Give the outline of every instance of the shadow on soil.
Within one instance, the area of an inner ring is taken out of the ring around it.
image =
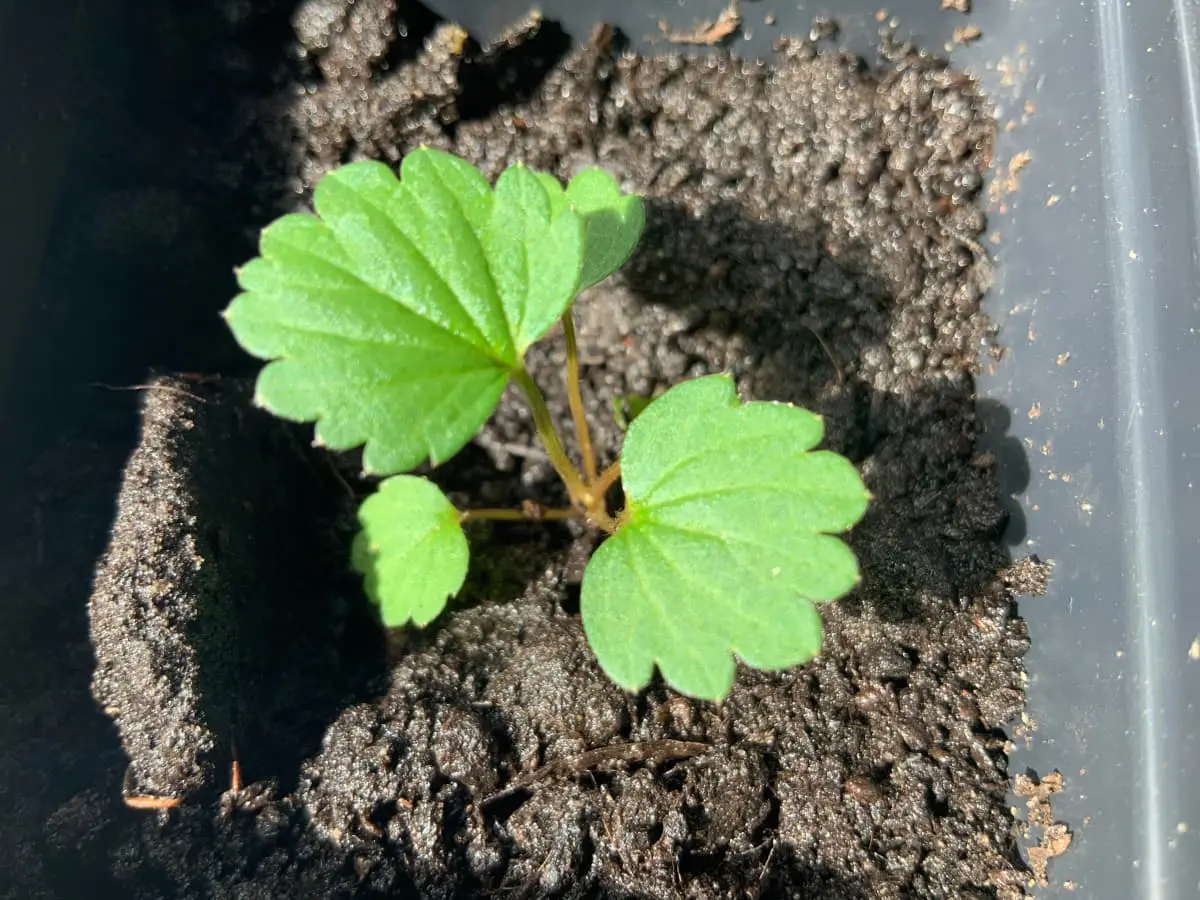
[[[720,203],[700,221],[670,202],[648,202],[646,238],[624,273],[632,288],[647,302],[686,310],[696,321],[690,337],[693,346],[711,342],[713,333],[743,349],[733,366],[750,381],[755,398],[792,402],[824,415],[826,427],[825,445],[860,464],[871,457],[863,475],[874,496],[871,509],[849,538],[861,561],[863,586],[841,603],[853,611],[869,603],[884,620],[915,619],[922,615],[918,598],[923,589],[950,596],[972,596],[1012,561],[1005,547],[1024,539],[1024,520],[1014,496],[1026,488],[1030,469],[1023,445],[1007,433],[1012,414],[999,402],[974,397],[974,383],[955,374],[935,375],[923,369],[888,381],[896,390],[878,391],[869,381],[882,362],[903,365],[903,354],[929,352],[915,342],[896,341],[896,302],[874,270],[867,248],[839,246],[836,258],[828,251],[829,236],[819,224],[807,230],[749,219],[738,207]],[[707,248],[708,270],[695,271],[696,247]],[[990,454],[976,454],[976,441],[986,432]]]

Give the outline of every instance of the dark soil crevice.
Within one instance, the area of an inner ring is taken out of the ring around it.
[[[476,44],[465,56],[457,74],[461,92],[458,104],[459,121],[481,120],[493,115],[500,109],[529,102],[536,94],[545,78],[562,60],[571,49],[571,39],[557,23],[531,16],[531,23],[527,29],[516,29],[512,39],[501,38],[484,54]]]
[[[430,896],[630,897],[1017,898],[1025,893],[1008,806],[1005,727],[1023,708],[1024,625],[1016,616],[1004,497],[994,457],[981,453],[972,366],[991,329],[978,305],[992,275],[975,242],[984,224],[975,200],[995,129],[990,110],[974,83],[903,47],[877,72],[850,55],[793,43],[769,66],[730,58],[611,57],[602,39],[562,58],[550,25],[481,50],[427,17],[401,29],[392,3],[309,3],[300,36],[313,62],[313,86],[274,133],[290,136],[291,185],[303,191],[336,162],[366,154],[394,162],[421,142],[457,151],[493,174],[514,161],[566,176],[597,163],[649,198],[646,238],[627,269],[577,302],[587,400],[601,453],[611,459],[621,439],[608,402],[621,394],[651,394],[692,375],[729,371],[746,397],[799,402],[825,416],[828,445],[859,462],[876,501],[851,536],[865,579],[853,596],[825,608],[826,647],[812,664],[778,674],[741,670],[733,695],[719,707],[678,697],[658,683],[631,698],[600,673],[579,628],[577,586],[589,536],[563,527],[487,525],[471,531],[474,556],[468,590],[429,630],[380,638],[345,567],[353,509],[342,486],[296,430],[249,408],[245,383],[169,384],[202,394],[201,404],[170,390],[147,394],[143,422],[161,424],[167,453],[142,450],[181,481],[152,496],[131,463],[106,571],[126,572],[133,593],[99,580],[93,604],[103,697],[124,696],[119,714],[142,790],[191,792],[194,801],[160,819],[115,817],[77,840],[82,863],[130,885],[129,896]],[[528,415],[511,390],[473,447],[433,475],[461,503],[560,502],[561,490],[533,442]],[[611,746],[695,741],[705,752],[668,760],[617,755],[578,771],[569,767],[486,802],[544,767]],[[169,669],[189,685],[167,691],[181,716],[151,719],[163,656],[144,674],[131,663],[156,634],[178,642],[184,657]],[[554,332],[527,360],[559,421],[567,421],[561,336]],[[205,801],[224,786],[219,745],[235,732],[250,788]],[[167,518],[187,540],[155,545],[153,509],[152,498],[177,505]],[[214,581],[195,585],[183,557],[204,559]],[[985,410],[991,437],[1006,426],[1002,411]]]

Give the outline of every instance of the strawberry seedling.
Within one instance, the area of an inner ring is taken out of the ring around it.
[[[657,666],[667,683],[684,694],[719,701],[732,687],[735,656],[754,668],[781,669],[805,662],[821,649],[822,627],[816,604],[844,596],[859,580],[857,560],[838,535],[862,519],[870,495],[849,460],[816,448],[824,433],[820,417],[785,403],[741,402],[728,375],[705,376],[674,386],[652,402],[614,405],[627,427],[620,460],[600,471],[590,439],[580,387],[579,358],[571,307],[579,292],[618,271],[636,249],[644,224],[643,204],[600,169],[586,169],[564,186],[552,176],[513,165],[492,185],[469,162],[424,147],[405,156],[398,175],[380,162],[354,162],[328,173],[315,188],[314,214],[286,214],[263,230],[259,255],[238,271],[240,292],[224,315],[241,347],[267,363],[257,379],[256,403],[285,419],[315,423],[317,442],[336,451],[362,446],[364,470],[385,478],[361,507],[352,560],[387,626],[429,625],[463,585],[470,552],[462,524],[470,519],[578,519],[607,536],[585,570],[580,609],[585,634],[604,672],[626,690],[644,688]],[[491,415],[510,380],[524,392],[540,439],[571,500],[566,509],[457,510],[431,480],[408,473],[427,461],[435,467],[461,451]],[[525,352],[559,321],[564,329],[569,403],[580,452],[579,466],[570,458],[540,390],[525,366]],[[619,479],[624,504],[610,509],[606,497]]]

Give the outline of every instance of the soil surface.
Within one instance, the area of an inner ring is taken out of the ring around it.
[[[795,401],[825,415],[828,445],[859,464],[876,501],[849,539],[861,560],[864,583],[850,598],[825,607],[826,647],[811,665],[772,675],[743,670],[724,705],[691,702],[656,684],[635,698],[613,687],[596,667],[578,624],[578,581],[591,539],[562,527],[487,525],[472,529],[474,561],[465,595],[429,630],[382,638],[346,568],[353,521],[353,457],[335,460],[307,448],[307,432],[250,409],[245,382],[166,379],[144,393],[142,444],[127,470],[109,552],[101,563],[92,602],[98,697],[115,720],[132,763],[125,789],[138,797],[186,797],[179,809],[122,816],[93,788],[58,811],[47,829],[48,863],[127,883],[127,896],[389,896],[941,898],[1020,898],[1030,875],[1019,859],[1007,792],[1006,724],[1022,710],[1025,630],[1013,597],[1039,580],[1028,564],[1013,569],[1003,538],[1007,514],[992,456],[978,452],[972,366],[991,333],[979,306],[991,272],[977,241],[985,222],[977,202],[995,131],[989,108],[972,80],[904,47],[889,47],[881,68],[813,43],[786,44],[769,66],[730,58],[628,57],[607,31],[573,54],[552,24],[534,22],[491,49],[417,11],[402,23],[391,0],[309,0],[294,17],[304,70],[289,119],[269,125],[291,148],[283,162],[301,199],[327,168],[364,155],[392,161],[422,143],[468,156],[493,175],[515,160],[565,176],[596,163],[648,197],[646,239],[625,270],[576,304],[594,433],[607,459],[620,445],[608,402],[621,393],[653,393],[694,374],[731,371],[746,398]],[[435,476],[464,505],[562,500],[514,392],[472,446]],[[557,332],[529,358],[553,411],[567,421]],[[226,792],[235,746],[245,788]]]

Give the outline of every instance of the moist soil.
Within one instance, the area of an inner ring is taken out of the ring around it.
[[[180,796],[180,807],[128,815],[95,788],[81,793],[47,825],[47,867],[124,885],[127,897],[238,896],[993,898],[1024,897],[1029,873],[1019,858],[1008,790],[1006,725],[1022,712],[1026,634],[1013,600],[1043,577],[1035,563],[1012,564],[1004,539],[1008,508],[992,455],[981,452],[972,365],[992,335],[979,303],[990,281],[979,196],[996,126],[976,83],[937,60],[889,43],[878,66],[810,40],[783,44],[768,65],[728,56],[645,58],[621,53],[621,37],[603,29],[574,52],[553,24],[531,20],[488,49],[413,6],[406,22],[389,0],[304,2],[294,20],[301,53],[289,116],[266,120],[279,151],[280,189],[302,200],[324,170],[360,156],[394,161],[424,143],[474,160],[491,176],[516,160],[564,177],[596,164],[648,198],[646,238],[623,272],[579,298],[576,311],[593,432],[605,460],[620,448],[611,398],[657,392],[695,374],[731,372],[745,398],[793,401],[825,416],[826,444],[859,464],[875,502],[850,536],[864,579],[852,596],[824,607],[826,645],[813,663],[774,675],[741,669],[732,695],[721,705],[691,701],[656,683],[635,697],[615,688],[598,669],[580,630],[577,585],[594,536],[559,525],[472,525],[473,563],[465,592],[431,628],[383,634],[347,565],[356,498],[370,490],[350,455],[334,457],[310,448],[311,429],[279,423],[252,407],[246,380],[164,376],[144,389],[142,441],[127,468],[109,549],[99,564],[90,610],[97,666],[93,693],[116,723],[131,764],[123,787],[137,805]],[[510,392],[476,442],[433,475],[462,506],[563,501],[519,397]],[[561,422],[568,422],[559,331],[531,351],[529,365]],[[228,790],[235,757],[242,790]]]

